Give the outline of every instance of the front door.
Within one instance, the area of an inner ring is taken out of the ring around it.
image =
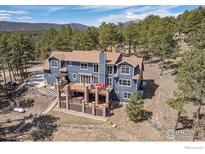
[[[91,77],[86,75],[81,75],[80,78],[80,83],[91,84]]]

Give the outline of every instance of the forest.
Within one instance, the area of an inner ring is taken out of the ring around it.
[[[191,11],[186,11],[177,17],[161,17],[153,15],[148,16],[143,20],[135,22],[133,21],[126,24],[120,23],[116,24],[110,23],[102,23],[98,28],[94,27],[90,27],[84,30],[80,30],[76,28],[73,28],[69,25],[60,27],[58,30],[51,28],[41,33],[15,32],[1,32],[0,37],[0,49],[1,59],[0,69],[5,77],[5,70],[9,70],[9,76],[14,78],[19,75],[23,80],[24,75],[27,70],[27,65],[32,61],[38,60],[42,61],[48,57],[51,52],[55,50],[71,52],[73,50],[101,50],[108,51],[123,52],[126,46],[128,50],[127,54],[134,54],[138,56],[144,56],[149,55],[152,57],[160,57],[163,69],[164,60],[168,58],[176,58],[180,54],[177,43],[178,40],[174,38],[176,34],[183,34],[187,36],[185,41],[190,44],[192,48],[200,50],[203,52],[205,47],[205,8],[199,7]]]

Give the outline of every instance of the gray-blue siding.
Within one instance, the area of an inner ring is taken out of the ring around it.
[[[123,64],[119,64],[117,67],[117,71],[118,69],[117,74],[118,74],[114,81],[114,88],[115,92],[118,96],[120,101],[125,102],[129,101],[127,100],[129,99],[125,99],[123,98],[124,92],[128,92],[132,93],[137,91],[137,86],[138,82],[137,80],[133,80],[134,71],[134,67],[133,69],[132,65],[121,63]],[[130,74],[128,75],[121,74],[121,66],[124,65],[129,65],[130,67]],[[120,79],[124,79],[132,81],[131,82],[131,86],[125,86],[119,85],[119,81]]]
[[[138,81],[140,84],[140,81],[134,80],[133,79],[134,68],[130,65],[130,75],[125,75],[121,74],[121,66],[126,64],[119,64],[117,67],[117,77],[115,77],[112,75],[106,75],[106,77],[112,77],[113,79],[113,92],[111,93],[113,101],[114,100],[118,100],[123,102],[127,102],[128,100],[123,98],[123,93],[126,92],[130,92],[132,93],[137,91],[138,87]],[[79,83],[80,81],[80,74],[88,74],[92,76],[99,76],[99,74],[93,72],[93,63],[88,63],[88,69],[86,70],[82,70],[80,67],[80,62],[72,62],[72,65],[69,65],[69,62],[66,62],[67,65],[66,65],[68,72],[68,77],[70,81],[71,82],[75,83]],[[50,71],[44,71],[45,79],[46,79],[48,84],[51,85],[52,85],[56,82],[55,79],[55,75],[59,74],[60,72],[60,63],[58,60],[58,68],[49,67],[51,68]],[[119,79],[128,79],[131,81],[131,85],[130,87],[126,86],[120,86],[119,83]],[[52,58],[50,59],[49,60],[49,66],[51,65],[51,61],[57,59]],[[76,73],[77,77],[76,79],[73,78],[73,74]]]

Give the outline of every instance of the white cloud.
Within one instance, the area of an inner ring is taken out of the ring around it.
[[[32,19],[32,17],[26,16],[23,16],[15,18],[19,21],[31,21]]]
[[[99,24],[103,22],[110,22],[112,23],[123,22],[137,20],[142,20],[148,16],[151,15],[159,15],[160,17],[171,16],[175,16],[175,17],[182,13],[183,12],[173,13],[169,10],[178,6],[145,6],[143,7],[137,8],[133,8],[127,9],[127,11],[120,14],[115,14],[107,16],[101,17],[98,21]]]
[[[8,14],[27,14],[29,13],[23,10],[11,10],[13,11],[9,10],[0,10],[0,15],[1,13]]]
[[[7,16],[1,16],[0,14],[0,21],[8,21],[12,18],[11,17]]]
[[[99,12],[103,11],[116,10],[125,9],[130,7],[132,6],[124,5],[84,5],[77,7],[77,9],[88,10],[94,12]]]
[[[65,7],[61,6],[56,6],[50,7],[51,6],[47,7],[48,11],[48,12],[52,13],[57,11],[65,9]]]
[[[3,21],[30,21],[32,18],[28,16],[24,16],[30,13],[29,12],[22,10],[0,10],[0,20]]]

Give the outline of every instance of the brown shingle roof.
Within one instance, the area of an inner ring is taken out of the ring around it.
[[[53,51],[49,57],[50,58],[56,58],[60,60],[70,61],[83,62],[98,63],[99,61],[99,52],[95,50],[89,51],[83,51],[75,50],[72,52],[65,52],[57,51]],[[107,64],[115,64],[117,61],[120,55],[120,53],[106,52],[107,58]]]
[[[136,56],[133,55],[129,57],[124,57],[122,58],[122,62],[125,61],[131,64],[131,65],[135,65],[135,66],[139,65],[140,69],[142,66],[143,58],[140,58]]]

